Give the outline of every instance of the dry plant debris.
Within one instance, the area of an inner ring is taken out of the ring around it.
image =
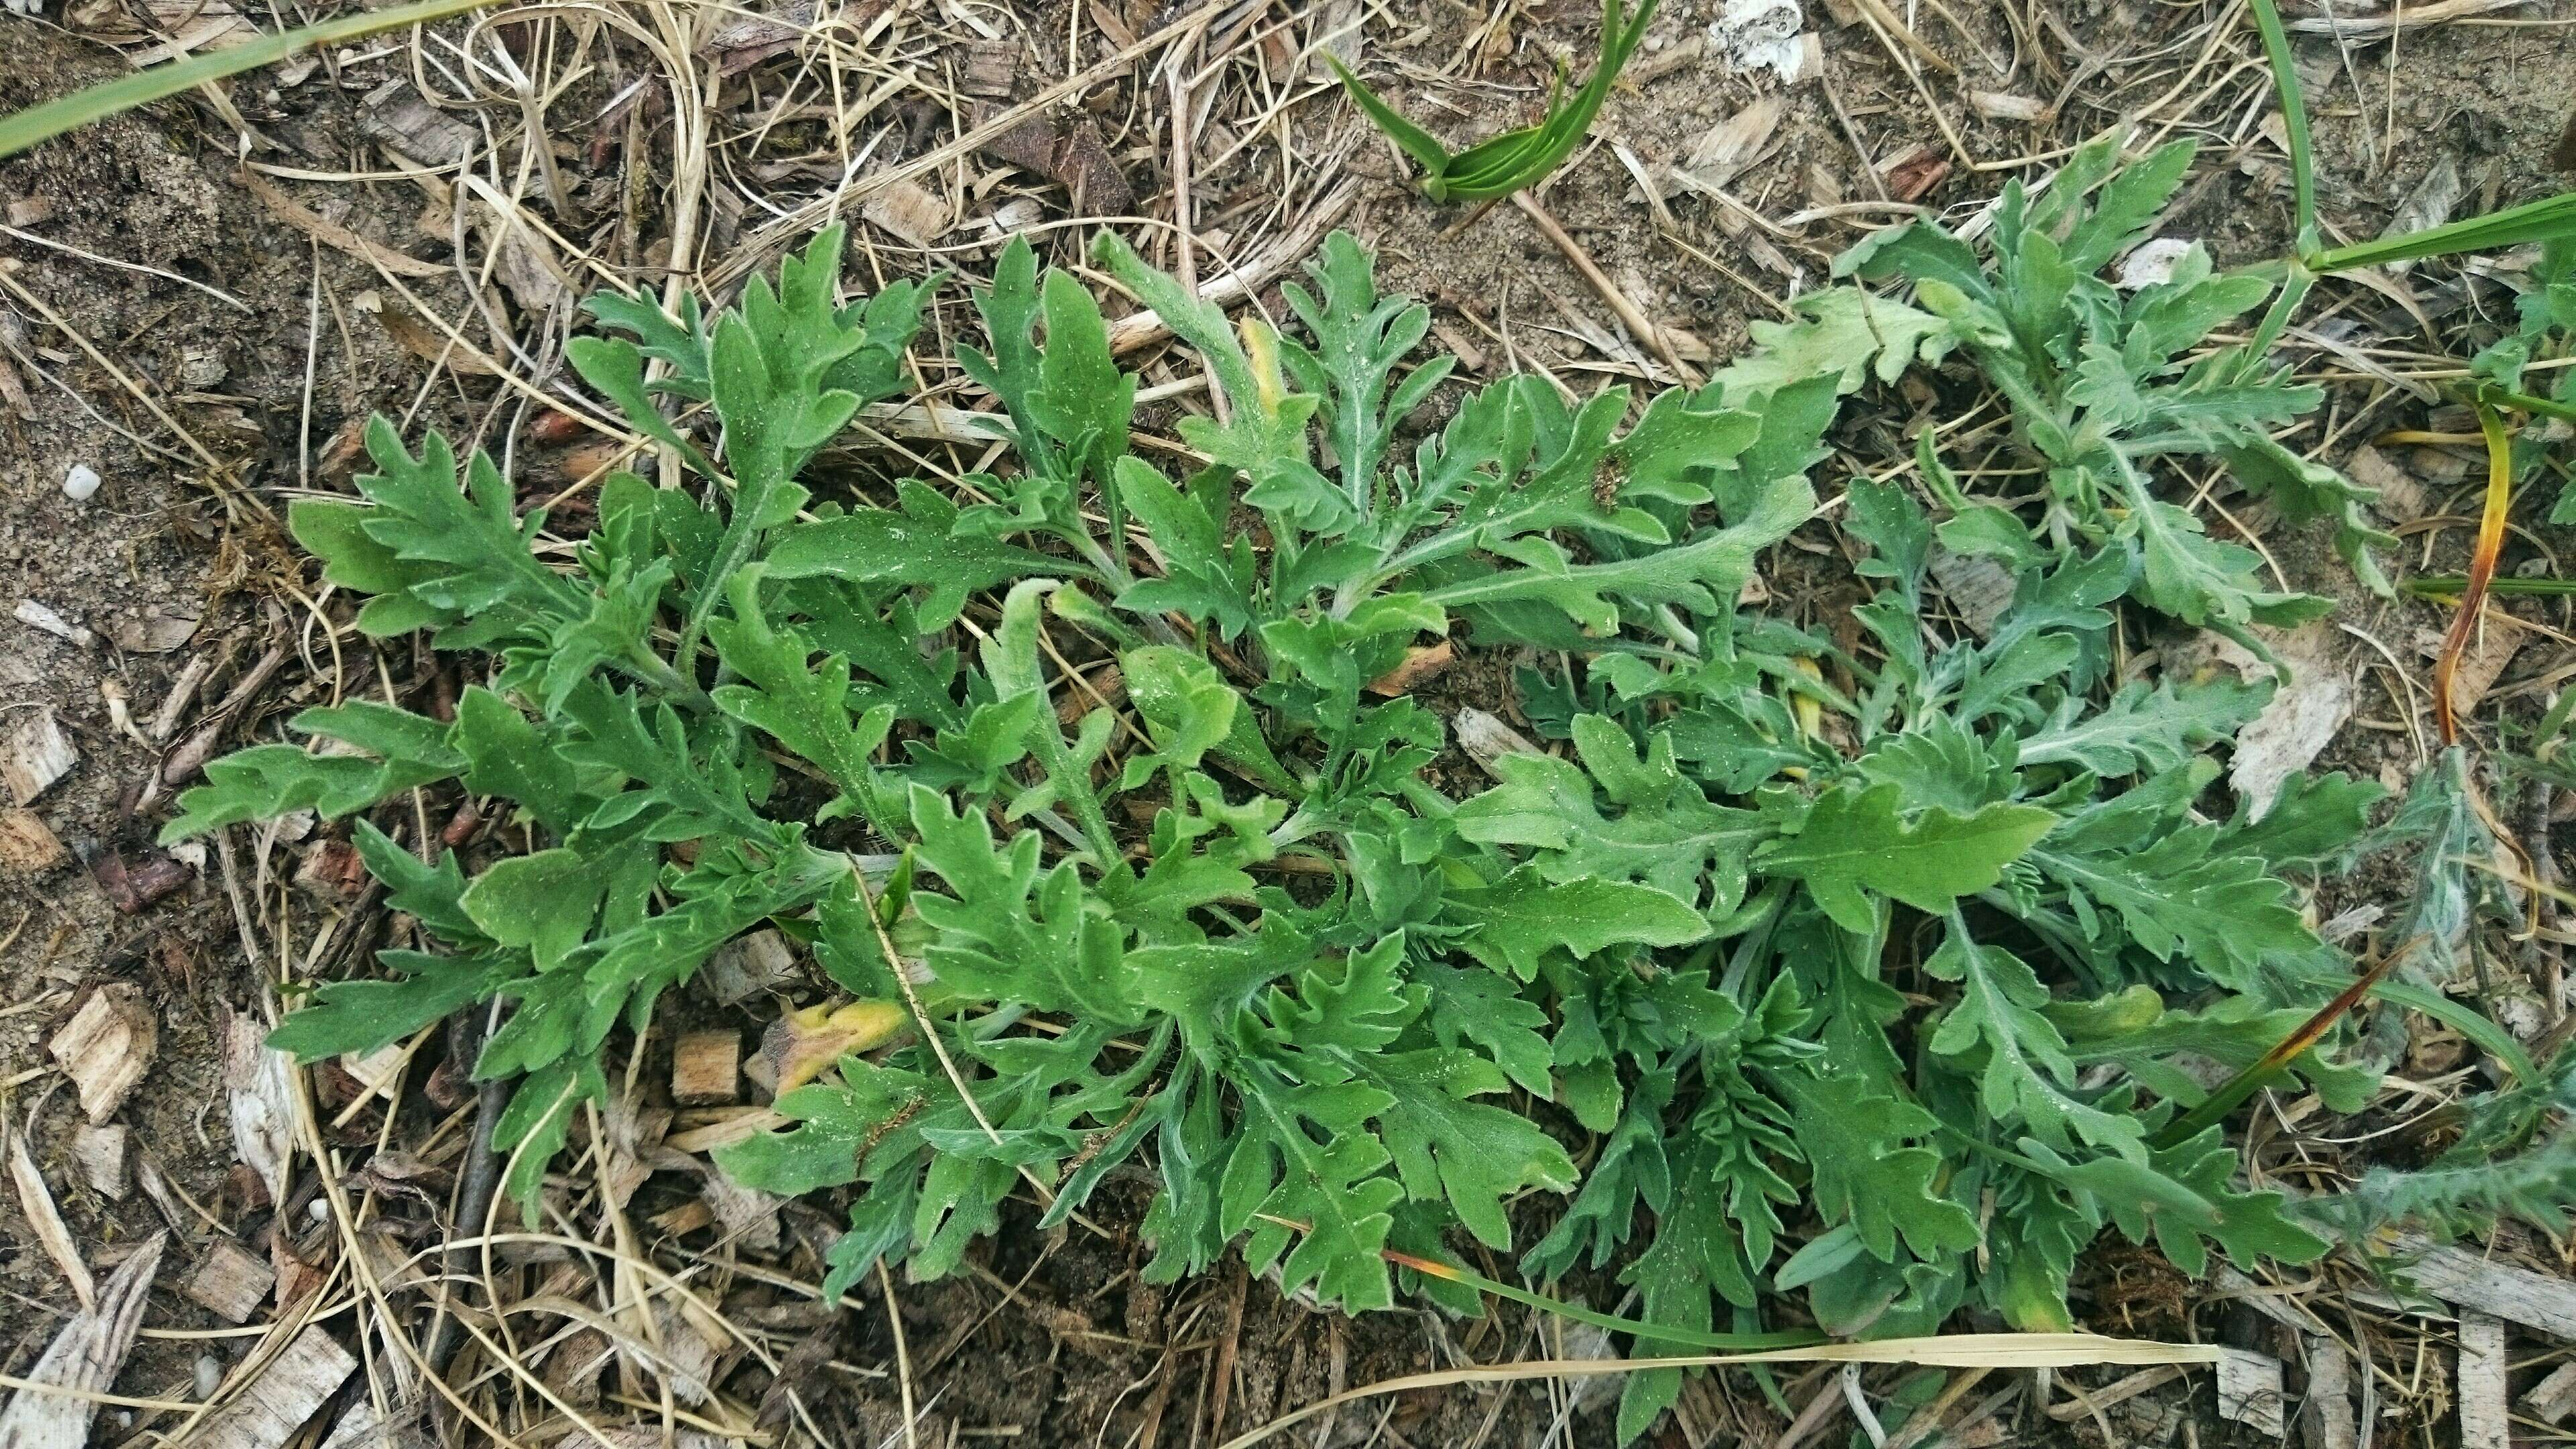
[[[23,1379],[0,1414],[0,1443],[15,1449],[87,1449],[101,1396],[109,1392],[142,1324],[151,1287],[167,1242],[166,1234],[156,1234],[131,1250],[91,1303],[61,1324],[41,1355],[23,1373]]]
[[[159,1021],[136,986],[117,981],[92,990],[64,1026],[53,1036],[47,1048],[56,1065],[72,1080],[83,1112],[94,1126],[107,1123],[149,1069],[158,1051]]]

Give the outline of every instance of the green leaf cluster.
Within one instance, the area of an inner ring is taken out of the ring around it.
[[[1831,1334],[1921,1332],[1968,1306],[2026,1328],[2064,1326],[2075,1254],[2109,1228],[2182,1265],[2313,1257],[2326,1243],[2275,1193],[2244,1190],[2218,1130],[2161,1140],[2220,1073],[2255,1063],[2350,975],[2305,923],[2295,878],[2344,854],[2378,791],[2341,777],[2294,782],[2262,819],[2207,817],[2203,792],[2270,687],[2118,678],[2115,612],[2173,566],[2106,502],[2064,551],[2003,547],[2019,593],[1984,637],[1951,636],[1926,606],[1931,551],[1981,534],[1884,484],[1851,484],[1840,525],[1875,593],[1834,636],[1737,607],[1763,556],[1816,514],[1809,478],[1842,395],[1957,348],[2062,367],[2034,386],[2071,420],[2064,486],[2131,500],[2122,470],[2189,435],[2233,447],[2260,431],[2217,394],[2278,384],[2162,370],[2241,295],[2205,274],[2147,300],[2097,296],[2090,276],[2159,206],[2168,180],[2112,181],[2088,208],[2074,167],[2055,209],[2013,202],[2014,264],[2062,279],[2053,310],[2012,314],[1973,264],[1916,307],[1847,286],[1820,291],[1702,389],[1573,397],[1530,375],[1467,385],[1422,350],[1428,311],[1377,289],[1369,254],[1338,233],[1286,295],[1293,325],[1229,320],[1105,236],[1094,260],[1201,356],[1215,397],[1177,428],[1195,464],[1175,476],[1131,446],[1136,391],[1090,291],[1016,241],[975,297],[997,462],[956,491],[905,479],[886,507],[817,501],[816,457],[865,404],[900,394],[928,283],[843,301],[837,231],[723,311],[604,295],[572,364],[675,464],[670,488],[613,475],[587,538],[552,552],[491,462],[379,430],[359,501],[302,504],[293,527],[377,635],[426,629],[469,679],[449,716],[357,702],[297,715],[292,734],[212,763],[169,838],[307,809],[344,827],[419,936],[363,978],[318,985],[276,1036],[306,1057],[372,1048],[491,999],[506,1009],[474,1070],[515,1085],[500,1135],[529,1212],[580,1110],[609,1091],[605,1055],[730,939],[768,923],[802,943],[834,986],[912,1024],[776,1098],[788,1125],[718,1154],[742,1182],[847,1202],[828,1290],[889,1261],[927,1279],[956,1270],[1016,1197],[1051,1227],[1123,1171],[1150,1179],[1148,1278],[1198,1273],[1229,1252],[1325,1304],[1367,1310],[1416,1290],[1474,1312],[1459,1283],[1397,1266],[1487,1249],[1539,1281],[1600,1269],[1635,1287],[1646,1331],[1758,1333],[1786,1301]],[[1522,709],[1550,750],[1501,758],[1476,790],[1434,787],[1449,723],[1422,700],[1369,685],[1442,640],[1520,651]],[[397,838],[418,791],[482,798],[498,839],[425,858]],[[2330,1106],[2356,1105],[2372,1079],[2319,1048],[2292,1067]],[[1669,1372],[1627,1386],[1620,1429],[1640,1434],[1678,1390]],[[1928,232],[1879,244],[1882,259],[1960,256]],[[2070,339],[2155,363],[2089,372]]]
[[[2314,280],[2303,270],[2272,267],[2220,273],[2196,241],[2173,260],[2168,276],[2126,290],[2100,274],[2147,237],[2193,162],[2195,143],[2178,140],[2125,163],[2113,139],[2081,145],[2041,189],[2010,181],[1992,209],[1987,254],[1932,220],[1879,232],[1836,260],[1836,275],[1910,283],[1917,303],[1949,323],[1956,344],[2009,404],[2014,443],[2044,471],[2045,513],[2034,525],[1992,504],[1968,501],[1924,440],[1926,482],[1955,510],[1942,539],[1953,550],[2017,559],[2035,557],[2034,536],[2121,550],[2137,561],[2132,593],[2153,609],[2188,624],[2218,630],[2261,652],[2250,625],[2292,625],[2324,613],[2329,600],[2266,588],[2254,549],[2210,537],[2202,518],[2158,489],[2160,469],[2175,460],[2215,459],[2248,494],[2271,499],[2287,521],[2329,523],[2336,548],[2374,591],[2388,592],[2371,550],[2393,543],[2363,511],[2371,492],[2277,442],[2272,433],[2322,404],[2321,389],[2294,383],[2270,354]],[[2255,316],[2243,340],[2218,345],[2213,335]]]

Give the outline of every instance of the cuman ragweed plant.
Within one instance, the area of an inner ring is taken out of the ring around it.
[[[2351,972],[2309,929],[2292,879],[2346,848],[2376,787],[2297,780],[2260,820],[2200,812],[2222,749],[2270,687],[2122,680],[2111,640],[2124,594],[2164,599],[2153,540],[2112,525],[2018,559],[2019,596],[1983,638],[1938,624],[1924,585],[1936,525],[1898,486],[1853,484],[1839,533],[1875,592],[1842,633],[1737,608],[1763,554],[1817,516],[1811,474],[1842,395],[1963,346],[1986,356],[2012,329],[1948,295],[1930,312],[1846,286],[1817,293],[1702,389],[1572,396],[1537,374],[1467,386],[1423,347],[1428,310],[1377,290],[1368,253],[1337,233],[1286,297],[1294,325],[1228,320],[1105,235],[1093,259],[1200,355],[1217,407],[1178,424],[1191,467],[1176,476],[1131,447],[1135,393],[1089,290],[1014,241],[979,294],[983,348],[962,353],[1008,465],[944,486],[906,479],[884,507],[817,496],[808,467],[868,404],[903,396],[927,285],[840,301],[837,230],[722,312],[602,294],[572,365],[698,487],[608,477],[588,536],[553,562],[494,464],[375,424],[359,500],[300,503],[291,524],[372,637],[421,631],[470,678],[449,720],[357,700],[296,715],[296,735],[216,761],[166,831],[172,839],[304,809],[341,820],[421,948],[385,951],[365,978],[316,984],[275,1040],[307,1058],[377,1047],[478,1002],[506,1007],[473,1069],[514,1089],[496,1138],[531,1209],[580,1109],[612,1092],[602,1055],[727,942],[766,923],[799,940],[847,999],[802,1012],[813,1049],[778,1082],[784,1127],[717,1153],[744,1183],[847,1200],[828,1291],[885,1261],[938,1277],[1020,1197],[1042,1226],[1067,1220],[1120,1168],[1151,1173],[1149,1277],[1171,1280],[1235,1252],[1290,1291],[1357,1312],[1417,1291],[1472,1313],[1461,1284],[1393,1265],[1513,1250],[1530,1278],[1616,1267],[1651,1334],[1813,1325],[1835,1335],[1928,1329],[1965,1307],[2029,1329],[2063,1325],[2075,1255],[2107,1226],[2200,1273],[2213,1256],[2302,1261],[2326,1247],[2277,1192],[2247,1190],[2220,1127],[2184,1120],[2219,1069],[2255,1063]],[[1444,637],[1531,660],[1520,693],[1550,751],[1503,756],[1485,788],[1458,791],[1439,712],[1370,684]],[[514,846],[477,868],[394,837],[422,789],[502,801]],[[2356,1105],[2372,1078],[2308,1051],[2291,1066],[2330,1106]],[[1677,1390],[1669,1372],[1632,1378],[1620,1422],[1639,1433]],[[2118,455],[2065,462],[2134,504]]]

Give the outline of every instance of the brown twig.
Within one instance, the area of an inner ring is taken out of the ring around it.
[[[271,647],[236,683],[206,721],[166,758],[160,778],[162,784],[175,786],[185,782],[200,771],[235,715],[272,680],[287,658],[288,648],[282,644]]]
[[[459,1190],[456,1223],[480,1225],[488,1215],[498,1186],[501,1160],[493,1144],[497,1123],[511,1096],[508,1081],[488,1078],[478,1088],[472,1137]],[[498,1020],[499,1001],[458,1011],[449,1020],[449,1049],[453,1060],[470,1067]],[[440,1295],[425,1358],[433,1375],[443,1376],[462,1345],[461,1322],[449,1312],[447,1297]],[[471,1274],[470,1250],[453,1246],[448,1249],[448,1272],[452,1279]]]
[[[1701,374],[1680,357],[1668,333],[1643,313],[1599,267],[1584,248],[1538,203],[1524,191],[1512,193],[1511,200],[1594,288],[1628,331],[1653,349],[1683,382],[1696,387],[1704,380]]]

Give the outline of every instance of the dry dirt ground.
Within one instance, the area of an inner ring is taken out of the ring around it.
[[[300,703],[414,687],[426,674],[334,634],[278,519],[294,492],[345,488],[351,425],[373,412],[480,441],[547,490],[585,477],[587,458],[535,433],[493,360],[551,387],[574,290],[608,275],[659,283],[684,192],[696,210],[682,242],[719,278],[765,262],[792,228],[770,221],[860,145],[877,167],[930,153],[990,109],[1027,101],[1183,13],[1090,0],[1082,8],[852,3],[849,32],[947,90],[918,85],[829,135],[878,74],[827,84],[790,29],[699,35],[715,150],[691,183],[664,140],[681,123],[630,52],[668,10],[632,5],[629,38],[566,58],[563,32],[499,32],[546,99],[551,152],[522,145],[512,92],[486,74],[479,104],[388,127],[370,96],[392,81],[457,76],[456,52],[371,40],[78,132],[0,167],[0,592],[76,633],[0,621],[0,737],[51,718],[79,759],[31,808],[68,858],[45,862],[40,841],[0,860],[0,1103],[93,1269],[103,1272],[158,1229],[175,1240],[118,1395],[189,1401],[271,1339],[273,1300],[236,1327],[177,1286],[227,1237],[280,1274],[280,1294],[321,1271],[320,1310],[345,1338],[355,1312],[305,1164],[281,1206],[236,1158],[220,1046],[237,1014],[273,1010],[276,983],[343,965],[379,932],[322,846],[235,832],[219,853],[166,857],[150,837],[203,743],[268,735]],[[2287,239],[2286,171],[2242,6],[2179,3],[1927,4],[1908,19],[1961,74],[1904,70],[1866,17],[1822,0],[1810,15],[1824,74],[1785,88],[1720,60],[1708,0],[1670,0],[1582,158],[1539,201],[1614,286],[1663,327],[1683,364],[1724,357],[1898,199],[1969,209],[2073,139],[2122,122],[2204,138],[2204,159],[2165,231],[2207,239],[2223,263],[2277,254]],[[1288,1302],[1238,1268],[1171,1289],[1139,1281],[1142,1182],[1112,1181],[1079,1227],[1042,1237],[1021,1216],[948,1283],[895,1286],[917,1426],[904,1432],[897,1336],[870,1283],[859,1311],[826,1312],[800,1294],[836,1221],[828,1207],[791,1207],[774,1253],[717,1244],[687,1170],[653,1177],[629,1210],[649,1257],[703,1268],[706,1296],[789,1367],[725,1356],[720,1389],[752,1405],[783,1377],[813,1418],[764,1428],[847,1444],[1207,1445],[1339,1389],[1429,1367],[1611,1352],[1602,1338],[1514,1308],[1473,1323],[1402,1310],[1353,1321]],[[1191,200],[1212,277],[1331,202],[1480,371],[1544,365],[1570,380],[1672,375],[1530,214],[1429,206],[1300,53],[1316,15],[1253,5],[1195,95]],[[2576,87],[2576,35],[2559,3],[2342,46],[2303,35],[2326,217],[2355,238],[2376,234],[2438,164],[2455,169],[2468,209],[2538,195]],[[1169,94],[1114,65],[1071,98],[1101,144],[1052,182],[985,150],[949,157],[922,178],[952,227],[868,213],[856,266],[892,276],[989,266],[995,215],[1072,253],[1107,187],[1130,186],[1140,215],[1172,216]],[[1366,12],[1364,53],[1392,99],[1458,137],[1533,113],[1557,57],[1582,67],[1597,18],[1582,0],[1401,0]],[[1610,1443],[1608,1379],[1412,1393],[1360,1404],[1295,1431],[1298,1443],[1523,1446]],[[268,6],[81,3],[0,23],[0,113],[124,72],[154,45],[278,19]],[[81,1112],[44,1046],[102,983],[131,983],[158,1027],[158,1055],[118,1115],[165,1188],[109,1198],[85,1184],[70,1145]],[[410,1144],[422,1205],[384,1245],[392,1259],[434,1244],[471,1098],[425,1042],[393,1122],[329,1069],[312,1079],[326,1137],[361,1157],[380,1140]],[[2277,1326],[2141,1251],[2103,1247],[2083,1275],[2091,1327],[2279,1349]],[[2029,1384],[1968,1438],[2157,1445],[2243,1440],[2199,1375],[2068,1420],[2035,1412]],[[0,1371],[23,1372],[74,1303],[15,1193],[0,1202]],[[1651,1443],[1792,1442],[1778,1410],[1840,1396],[1829,1375],[1699,1383]],[[2450,354],[2494,294],[2417,274],[2435,337],[2380,292],[2337,288],[2331,309],[2400,354]],[[2289,582],[2345,597],[2348,622],[2406,663],[2439,609],[2367,600],[2308,539],[2273,539]],[[2377,664],[2329,763],[2372,775],[2412,770],[2409,691]],[[553,243],[521,246],[420,159],[450,135],[499,141],[478,179],[534,203]],[[2444,1358],[2378,1386],[2380,1443],[2452,1440]],[[2464,469],[2431,451],[2402,457],[2427,491],[2407,562],[2456,568]],[[2337,381],[2330,457],[2426,412],[2323,354],[2305,356]],[[1924,399],[1891,392],[1848,410],[1820,488],[1894,450]],[[659,1423],[645,1380],[617,1369],[566,1391],[604,1416]],[[99,1443],[187,1440],[194,1415],[127,1406],[101,1414]],[[1824,621],[1854,600],[1828,558],[1783,575]],[[945,387],[964,292],[952,284],[922,348],[926,380]],[[1510,709],[1506,671],[1487,667],[1446,681],[1437,704]],[[2500,698],[2547,688],[2569,654],[2553,638],[2510,664]],[[517,1297],[549,1291],[561,1252],[500,1263]],[[1638,186],[1697,154],[1718,195]],[[2392,881],[2338,882],[2326,909],[2385,899]],[[879,450],[848,465],[861,485],[903,466]],[[482,1442],[444,1410],[417,1431]],[[680,1019],[741,1020],[701,999],[673,1007]],[[2321,646],[2341,662],[2375,647],[2348,633]],[[77,501],[62,486],[76,466],[104,481]],[[1812,1436],[1869,1440],[1829,1413]],[[398,1379],[370,1340],[368,1378]],[[1611,1304],[1607,1279],[1567,1285]],[[547,1421],[521,1393],[513,1423]]]

